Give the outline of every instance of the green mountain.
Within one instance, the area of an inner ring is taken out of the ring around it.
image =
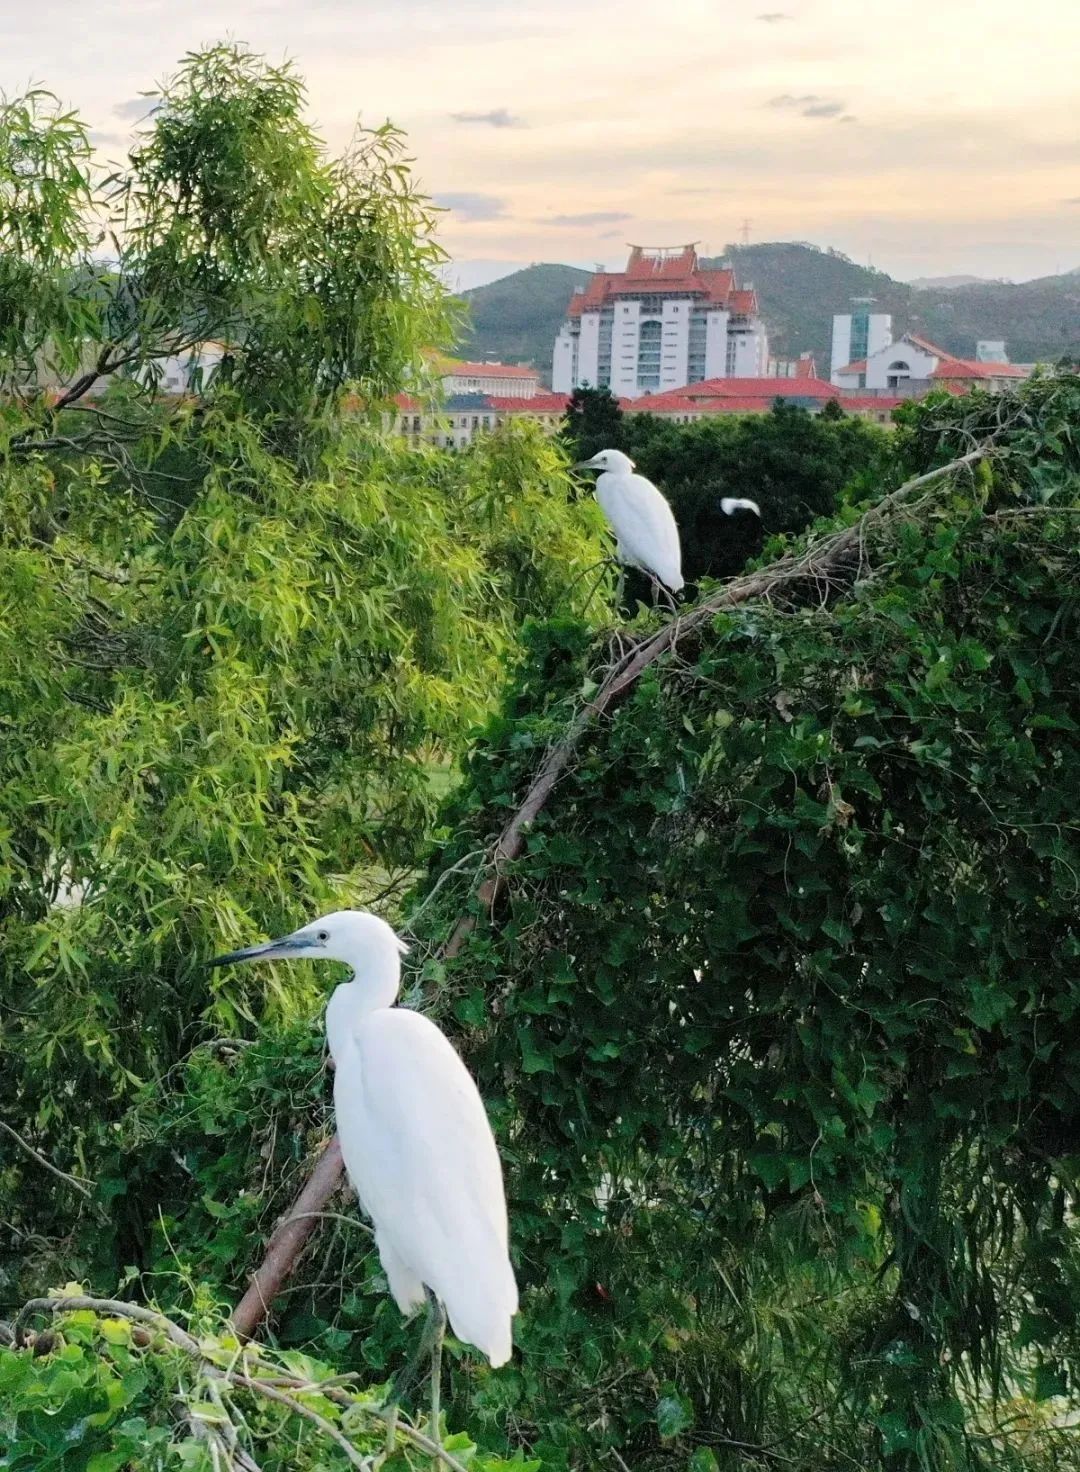
[[[832,314],[845,309],[853,296],[873,296],[876,310],[892,313],[894,334],[912,330],[951,352],[971,358],[978,339],[1004,339],[1011,361],[1055,360],[1066,354],[1080,354],[1080,289],[1075,272],[1018,284],[989,281],[959,285],[914,288],[878,271],[858,265],[841,254],[802,243],[773,243],[729,247],[723,259],[733,266],[741,285],[751,282],[757,290],[774,354],[787,355],[812,349],[822,372],[828,367]]]
[[[853,296],[873,296],[877,310],[892,313],[894,332],[915,331],[957,355],[972,356],[978,339],[1004,339],[1011,361],[1055,360],[1064,355],[1080,356],[1080,282],[1077,271],[1019,284],[992,282],[917,288],[854,262],[838,252],[795,241],[728,247],[723,256],[704,264],[730,263],[741,283],[755,286],[775,354],[785,356],[813,350],[821,373],[828,370],[832,314],[847,309]],[[463,293],[471,313],[471,328],[460,348],[474,357],[531,362],[549,375],[554,339],[575,286],[584,284],[590,273],[567,266],[545,264],[528,267],[489,285]]]
[[[575,287],[588,281],[590,273],[573,267],[556,264],[535,264],[489,284],[461,293],[469,308],[470,328],[463,336],[459,346],[460,353],[479,359],[491,359],[511,363],[530,363],[540,368],[546,379],[550,375],[554,340]]]

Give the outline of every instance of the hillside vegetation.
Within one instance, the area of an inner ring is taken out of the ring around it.
[[[894,315],[894,332],[917,331],[954,353],[972,357],[977,339],[1004,338],[1011,361],[1055,360],[1080,354],[1080,279],[1075,272],[1018,284],[996,282],[917,288],[852,261],[840,253],[796,241],[730,247],[706,265],[732,264],[741,283],[752,283],[757,289],[773,352],[780,356],[813,350],[822,373],[828,368],[833,313],[846,309],[852,296],[873,296],[878,309]],[[538,265],[463,294],[472,323],[463,344],[474,356],[533,362],[549,375],[553,343],[575,285],[585,282],[589,273],[566,266]]]
[[[546,379],[550,374],[554,339],[575,286],[585,284],[590,273],[573,267],[555,264],[535,264],[492,283],[462,293],[469,310],[469,322],[461,341],[461,352],[480,359],[493,358],[500,361],[532,363],[540,367]]]

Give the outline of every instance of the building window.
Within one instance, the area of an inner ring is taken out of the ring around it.
[[[637,359],[637,384],[640,389],[658,388],[660,380],[662,325],[660,321],[654,319],[642,322],[639,334],[639,343]]]
[[[421,417],[417,414],[413,419],[413,427],[414,433],[419,433],[421,429]]]
[[[911,376],[911,371],[909,363],[903,360],[897,360],[889,364],[887,371],[887,387],[896,388],[909,381]]]
[[[859,312],[852,315],[850,350],[850,361],[854,362],[866,358],[868,351],[869,323],[869,314],[865,312]]]

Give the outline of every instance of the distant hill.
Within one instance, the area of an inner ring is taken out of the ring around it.
[[[915,331],[952,353],[971,357],[979,339],[1004,339],[1011,361],[1055,360],[1065,354],[1080,354],[1080,291],[1075,272],[1018,284],[985,281],[964,285],[919,289],[857,264],[841,254],[798,242],[729,247],[725,255],[740,279],[754,282],[775,354],[788,356],[807,349],[816,354],[820,373],[828,370],[832,313],[845,310],[853,296],[874,296],[875,310],[892,313],[894,332]]]
[[[950,275],[939,277],[914,278],[907,283],[916,290],[946,290],[958,287],[985,283],[986,278],[968,275]]]
[[[961,285],[913,286],[856,263],[840,253],[795,241],[728,247],[723,256],[702,264],[731,264],[741,284],[751,283],[756,288],[774,353],[782,357],[813,350],[821,373],[828,373],[832,314],[847,309],[853,296],[872,296],[877,310],[893,314],[895,333],[913,330],[960,356],[972,356],[978,339],[1004,339],[1011,361],[1055,360],[1065,354],[1080,356],[1080,282],[1076,271],[1019,284],[983,281]],[[460,349],[474,357],[533,363],[546,375],[550,373],[553,343],[575,285],[585,284],[589,273],[566,265],[534,265],[486,286],[462,294],[471,311],[472,328]]]
[[[509,363],[530,363],[539,368],[546,379],[550,376],[554,340],[574,288],[588,281],[590,273],[573,267],[556,264],[536,264],[486,285],[462,292],[462,299],[468,304],[471,328],[459,345],[461,353],[476,359],[493,359]]]

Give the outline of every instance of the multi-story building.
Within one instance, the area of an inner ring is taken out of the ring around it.
[[[868,358],[892,341],[892,319],[890,314],[871,312],[874,298],[853,298],[851,312],[834,315],[833,322],[830,371],[833,383],[837,381],[836,376],[845,365]]]
[[[758,377],[766,374],[769,360],[767,338],[753,288],[738,288],[732,269],[702,270],[694,247],[651,249],[634,246],[624,272],[597,272],[572,298],[555,343],[552,377],[553,391],[567,393],[580,386],[608,387],[617,396],[632,399],[718,377]]]

